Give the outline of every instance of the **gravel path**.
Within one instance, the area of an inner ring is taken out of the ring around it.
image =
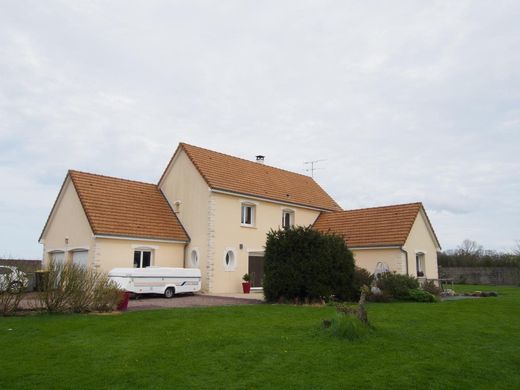
[[[259,304],[263,302],[259,300],[230,297],[205,295],[201,294],[180,294],[173,297],[175,298],[167,299],[162,297],[142,296],[137,299],[130,299],[128,306],[128,310],[133,311],[163,308],[196,307],[222,306]]]

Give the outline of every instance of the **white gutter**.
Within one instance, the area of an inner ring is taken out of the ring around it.
[[[238,192],[234,192],[210,188],[210,192],[217,193],[228,195],[245,197],[246,198],[258,200],[262,201],[266,201],[277,204],[281,204],[281,205],[297,207],[311,210],[320,211],[336,211],[336,210],[321,208],[314,207],[303,205],[299,203],[291,202],[286,202],[275,200],[271,198],[251,195]]]
[[[348,243],[347,242],[347,247],[352,250],[366,250],[385,249],[400,249],[403,247],[396,245],[398,246],[380,246],[362,247],[348,247]]]
[[[126,236],[108,235],[104,234],[106,235],[95,235],[92,237],[96,238],[115,239],[137,241],[155,242],[172,243],[186,244],[190,241],[173,240],[159,239],[148,238],[130,237]]]

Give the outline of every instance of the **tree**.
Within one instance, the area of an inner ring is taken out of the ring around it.
[[[512,251],[515,256],[520,256],[520,240],[517,240],[516,242],[516,246],[514,247]]]
[[[483,247],[480,245],[475,241],[469,239],[465,239],[460,246],[457,247],[457,251],[456,251],[458,255],[470,257],[478,256],[482,255],[483,251]]]
[[[342,300],[354,298],[359,292],[354,291],[353,277],[354,273],[354,261],[352,253],[347,247],[344,240],[337,235],[321,233],[309,227],[298,227],[268,232],[265,253],[264,278],[263,286],[266,300],[271,302],[283,299],[304,301],[305,300],[316,301],[333,295]]]

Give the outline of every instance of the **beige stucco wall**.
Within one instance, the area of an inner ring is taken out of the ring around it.
[[[416,276],[416,261],[415,259],[416,253],[421,252],[425,254],[425,277],[429,279],[438,279],[437,256],[437,248],[434,240],[428,228],[427,222],[422,212],[420,212],[416,218],[404,247],[402,248],[408,252],[409,274]]]
[[[209,243],[211,240],[209,228],[210,220],[209,211],[210,194],[208,186],[184,151],[180,150],[173,160],[169,169],[160,184],[160,188],[174,210],[176,200],[181,202],[177,215],[190,237],[190,242],[186,247],[184,258],[184,263],[185,267],[192,267],[190,257],[192,250],[197,250],[199,259],[199,265],[202,275],[202,289],[206,291],[209,289],[211,271],[211,267],[208,263]]]
[[[89,250],[88,259],[88,264],[92,264],[93,258],[93,234],[86,216],[76,191],[70,179],[68,177],[65,182],[61,195],[57,202],[54,212],[50,219],[45,232],[42,238],[44,250],[44,262],[49,261],[49,253],[53,251],[62,251],[66,252],[66,260],[71,259],[71,250],[82,248]],[[64,241],[68,237],[68,244]]]
[[[383,262],[387,264],[391,271],[395,271],[399,273],[406,273],[406,260],[405,255],[399,248],[393,248],[391,249],[353,249],[352,251],[354,255],[356,266],[363,268],[373,274],[376,269],[377,262]]]
[[[211,291],[216,293],[241,292],[242,276],[248,272],[248,252],[263,251],[267,234],[270,229],[277,229],[281,227],[283,209],[290,209],[294,211],[294,225],[307,226],[313,224],[320,212],[292,206],[286,206],[279,204],[219,193],[211,193],[214,217],[214,236],[213,249],[214,257],[210,259],[213,263],[213,276]],[[241,201],[255,204],[256,208],[255,227],[244,227],[240,225],[241,215]],[[225,271],[225,255],[228,249],[234,250],[236,260],[236,267],[230,271]],[[242,243],[243,248],[239,249]]]
[[[143,249],[152,251],[152,266],[179,267],[183,268],[184,254],[184,244],[180,243],[173,243],[150,241],[144,241],[125,239],[96,238],[95,247],[96,256],[95,260],[96,264],[100,270],[107,272],[114,268],[120,267],[129,268],[133,267],[133,258],[135,250]]]

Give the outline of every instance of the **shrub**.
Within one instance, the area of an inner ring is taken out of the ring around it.
[[[38,299],[41,306],[51,313],[75,312],[106,311],[114,310],[121,299],[122,293],[114,282],[110,281],[106,274],[97,272],[93,269],[72,263],[58,263],[51,260],[47,267],[45,277],[41,279],[43,283],[42,290],[38,294]]]
[[[367,325],[362,322],[355,316],[338,313],[331,320],[327,322],[327,326],[324,326],[324,330],[326,334],[351,341],[365,337],[371,330],[370,326]]]
[[[336,235],[321,233],[309,227],[297,227],[268,232],[265,253],[264,280],[263,286],[266,300],[272,302],[287,300],[300,301],[314,301],[333,296],[341,300],[353,299],[357,293],[353,284],[354,262],[353,256],[342,238]]]
[[[365,268],[355,267],[353,279],[353,290],[356,294],[353,298],[357,300],[360,296],[360,291],[363,286],[371,286],[374,280],[374,275],[370,274]]]
[[[436,302],[437,298],[432,294],[426,291],[419,289],[410,289],[409,292],[409,299],[418,302]]]
[[[421,289],[425,291],[426,291],[435,296],[439,296],[441,294],[442,290],[441,288],[437,286],[433,280],[427,280],[422,284]]]
[[[419,289],[419,283],[417,279],[412,276],[402,274],[398,274],[395,272],[387,272],[380,275],[377,281],[377,287],[382,290],[383,294],[391,297],[398,300],[405,300],[409,298],[409,289]]]
[[[17,267],[11,272],[2,275],[0,286],[0,314],[5,316],[14,314],[18,311],[20,303],[27,289],[28,280],[25,273]]]

